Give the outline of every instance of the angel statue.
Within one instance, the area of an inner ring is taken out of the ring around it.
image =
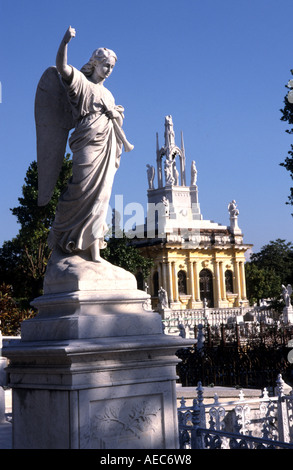
[[[114,177],[119,165],[123,144],[125,151],[130,151],[133,147],[127,140],[121,127],[124,119],[124,107],[116,105],[113,95],[103,84],[112,72],[117,60],[116,53],[106,48],[99,48],[94,51],[88,63],[79,70],[67,63],[67,54],[68,44],[76,35],[75,28],[69,27],[64,36],[57,52],[56,67],[49,67],[44,73],[38,85],[35,102],[35,114],[37,138],[37,151],[39,191],[38,202],[40,206],[46,205],[50,200],[61,169],[68,138],[69,130],[74,129],[69,139],[69,145],[72,152],[73,170],[67,188],[60,196],[56,210],[55,218],[48,239],[49,248],[60,249],[66,253],[76,253],[89,250],[92,261],[101,262],[100,249],[105,247],[104,237],[107,231],[106,218]]]
[[[291,284],[289,284],[286,286],[282,284],[282,293],[286,308],[287,307],[291,307],[291,296],[293,291],[292,288]]]

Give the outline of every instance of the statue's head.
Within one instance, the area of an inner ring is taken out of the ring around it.
[[[114,51],[106,48],[97,48],[93,53],[88,63],[83,66],[81,70],[82,73],[87,76],[91,76],[95,68],[101,68],[105,65],[109,65],[109,73],[106,73],[106,77],[110,75],[117,60],[117,57]]]

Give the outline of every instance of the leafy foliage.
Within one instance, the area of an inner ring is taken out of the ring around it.
[[[101,252],[104,259],[117,266],[121,267],[135,275],[139,272],[141,272],[144,279],[148,277],[151,268],[153,264],[153,260],[144,257],[139,253],[138,249],[131,245],[131,241],[127,237],[123,230],[119,235],[117,234],[108,239],[107,244],[107,248]]]
[[[18,200],[20,205],[11,209],[21,227],[17,236],[11,240],[5,242],[0,250],[0,283],[13,286],[13,296],[17,301],[17,307],[27,309],[31,300],[42,294],[43,278],[51,251],[47,244],[47,239],[55,214],[57,202],[71,175],[72,165],[69,153],[64,158],[63,166],[51,200],[45,207],[39,207],[37,203],[38,193],[38,183],[37,162],[33,161],[27,171],[24,184],[22,188],[22,195]],[[102,252],[102,256],[108,261],[129,271],[135,275],[140,272],[145,279],[149,274],[152,261],[141,256],[138,250],[130,245],[130,241],[123,232],[109,238],[107,248]]]
[[[37,203],[38,193],[38,183],[37,162],[33,161],[26,172],[25,183],[22,188],[22,196],[18,198],[19,206],[11,209],[12,214],[16,216],[17,220],[21,227],[17,236],[10,241],[5,241],[0,251],[0,283],[5,283],[13,286],[13,295],[17,298],[27,299],[27,303],[42,293],[43,278],[48,260],[51,252],[47,244],[47,237],[54,218],[57,201],[71,174],[71,169],[72,165],[69,154],[64,159],[62,169],[51,200],[45,207],[39,207]]]
[[[277,298],[280,296],[281,288],[281,280],[279,276],[272,270],[265,268],[261,268],[253,263],[246,263],[245,267],[248,299],[251,305],[256,304],[260,299]]]
[[[282,166],[286,168],[290,173],[291,175],[292,180],[293,178],[293,145],[291,145],[291,151],[288,152],[289,156],[286,157],[284,162],[279,165]],[[291,193],[290,194],[288,197],[289,202],[285,203],[293,205],[293,187],[291,187],[290,190]],[[293,217],[293,212],[292,215]]]
[[[263,298],[267,298],[276,299],[280,298],[282,290],[282,284],[293,284],[293,244],[282,239],[278,239],[275,241],[270,241],[267,245],[263,246],[259,252],[252,255],[250,261],[245,265],[246,272],[247,292],[249,300],[252,304]]]
[[[19,308],[15,301],[12,297],[12,287],[2,284],[0,287],[0,328],[3,335],[8,336],[12,336],[20,334],[20,326],[22,321],[30,318],[34,317],[35,313],[32,309],[23,309]]]
[[[289,283],[293,282],[293,244],[282,239],[278,239],[275,241],[270,241],[269,244],[263,246],[258,254],[257,252],[251,256],[251,261],[260,267],[273,270],[281,279],[283,283]]]
[[[284,108],[280,110],[282,114],[281,120],[283,121],[287,121],[289,125],[293,125],[293,104],[291,104],[288,100],[287,96],[285,96],[284,101]],[[282,166],[288,171],[289,171],[291,177],[293,180],[293,145],[291,145],[291,149],[292,150],[288,151],[288,155],[285,159],[284,162],[280,163],[280,166]],[[290,190],[290,194],[288,198],[289,202],[285,203],[288,204],[293,205],[293,187],[291,187]],[[291,129],[287,129],[286,132],[290,134],[293,134],[293,126]],[[291,70],[291,74],[293,75],[293,70]],[[293,212],[292,215],[293,217]]]

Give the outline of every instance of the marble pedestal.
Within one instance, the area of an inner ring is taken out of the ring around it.
[[[288,323],[293,324],[293,308],[291,305],[288,307],[284,307],[283,312],[283,318],[285,323]]]
[[[63,258],[56,255],[48,266],[44,287],[44,295],[33,302],[40,311],[35,318],[23,322],[20,341],[4,348],[3,354],[9,359],[8,375],[13,394],[13,448],[38,449],[128,449],[178,449],[176,393],[176,365],[179,361],[175,354],[178,349],[192,345],[189,341],[163,334],[160,314],[144,309],[149,294],[137,290],[134,276],[105,262],[97,263],[77,257]]]

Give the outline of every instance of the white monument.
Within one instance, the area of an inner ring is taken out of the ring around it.
[[[100,257],[100,250],[104,247],[105,221],[115,172],[119,166],[123,146],[126,152],[132,149],[122,130],[123,108],[115,105],[114,97],[104,86],[104,81],[112,71],[117,59],[115,53],[105,48],[96,49],[88,63],[80,71],[67,63],[67,46],[75,34],[75,30],[69,27],[58,49],[56,67],[51,67],[45,71],[38,86],[35,105],[39,180],[39,205],[45,205],[50,200],[61,166],[69,131],[74,128],[69,143],[73,156],[73,173],[65,192],[61,195],[49,239],[53,252],[47,267],[44,283],[44,295],[34,300],[33,305],[38,308],[38,316],[22,323],[21,340],[6,347],[3,353],[9,360],[9,384],[13,392],[13,448],[55,449],[60,448],[170,449],[178,447],[176,392],[176,365],[179,361],[175,354],[179,348],[190,346],[191,342],[180,338],[163,335],[160,315],[146,308],[150,297],[146,292],[138,290],[135,277],[121,268],[115,267]]]
[[[228,205],[228,209],[230,216],[230,229],[233,234],[241,234],[241,230],[239,228],[238,223],[238,219],[239,211],[235,200],[232,200]]]
[[[291,297],[293,290],[292,291],[292,287],[289,283],[287,286],[283,285],[282,286],[282,293],[285,304],[285,306],[283,310],[283,318],[285,323],[293,323],[293,307],[291,301]]]

